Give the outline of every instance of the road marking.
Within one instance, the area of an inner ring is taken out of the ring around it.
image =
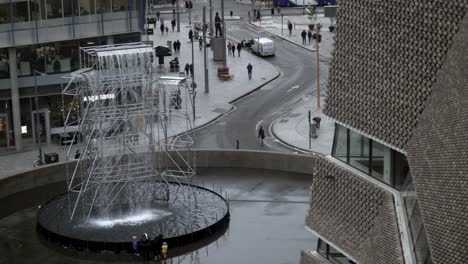
[[[298,85],[296,85],[287,90],[287,94],[288,93],[296,89],[300,88],[300,86]]]

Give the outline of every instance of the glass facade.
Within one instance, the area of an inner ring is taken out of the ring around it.
[[[98,37],[96,38],[89,38],[85,39],[33,45],[16,48],[18,77],[31,76],[33,73],[33,69],[50,74],[57,74],[70,72],[79,69],[79,46],[104,45],[108,43],[108,37]],[[5,78],[10,78],[9,72],[8,49],[0,49],[0,79]],[[139,33],[132,33],[130,34],[125,34],[112,36],[114,44],[132,42],[137,42],[141,39]]]
[[[409,166],[407,161],[406,156],[396,151],[377,142],[355,132],[340,125],[336,124],[335,133],[332,151],[332,156],[369,175],[377,179],[398,190],[404,187],[406,181],[410,180]]]
[[[321,239],[318,240],[317,251],[318,253],[329,261],[334,264],[355,264],[355,262],[349,259],[344,255]]]

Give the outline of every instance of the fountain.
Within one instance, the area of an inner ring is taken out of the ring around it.
[[[147,233],[152,237],[162,234],[171,247],[182,246],[202,238],[226,226],[229,221],[229,209],[226,199],[213,190],[191,184],[195,174],[195,157],[188,151],[193,139],[184,132],[191,129],[190,106],[193,101],[190,80],[183,77],[156,77],[155,52],[151,46],[140,43],[84,47],[80,49],[80,70],[73,72],[63,94],[72,96],[79,109],[72,109],[64,116],[65,130],[74,130],[74,139],[79,142],[77,156],[72,152],[73,146],[68,149],[67,160],[77,159],[67,164],[67,192],[43,205],[38,213],[37,227],[48,239],[81,249],[119,251],[131,249],[131,237]],[[171,121],[185,126],[178,135],[181,145],[174,148],[169,139],[177,131],[171,130]],[[180,96],[185,98],[185,107],[178,104]],[[175,108],[173,95],[178,95],[176,102]]]

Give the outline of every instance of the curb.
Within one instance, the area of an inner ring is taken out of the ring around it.
[[[278,71],[277,75],[250,91],[228,102],[229,103],[231,104],[236,102],[241,99],[257,91],[268,84],[277,79],[281,74],[282,73]]]
[[[275,120],[270,124],[269,129],[270,134],[282,144],[287,147],[293,150],[302,152],[305,154],[314,155],[325,156],[325,154],[315,151],[296,146],[289,143],[280,138],[275,132],[274,129],[274,127],[279,119],[283,118],[284,115]]]

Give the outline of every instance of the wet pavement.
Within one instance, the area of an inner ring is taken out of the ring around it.
[[[311,233],[306,231],[304,227],[305,216],[308,209],[309,189],[311,182],[311,175],[288,173],[273,171],[242,169],[207,169],[199,171],[199,175],[194,182],[227,194],[230,201],[231,220],[228,230],[222,234],[214,234],[215,238],[177,250],[169,248],[169,253],[178,255],[167,261],[167,263],[260,263],[298,263],[301,249],[315,247],[317,240]],[[0,222],[0,263],[106,263],[110,262],[127,263],[138,263],[145,262],[140,258],[129,254],[95,253],[63,248],[45,241],[36,233],[35,226],[38,199],[45,199],[62,191],[63,185],[53,185],[34,191],[20,193],[13,197],[0,200],[0,209],[3,213]],[[216,241],[216,236],[220,236]]]

